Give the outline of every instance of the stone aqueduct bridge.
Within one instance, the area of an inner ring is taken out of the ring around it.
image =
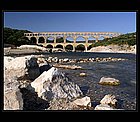
[[[96,42],[98,42],[99,38],[103,37],[104,38],[109,38],[116,37],[120,35],[121,35],[121,33],[113,32],[36,32],[34,33],[24,33],[24,36],[28,38],[30,40],[32,39],[30,38],[35,38],[36,40],[36,44],[40,45],[44,45],[42,46],[47,47],[49,45],[51,45],[54,49],[57,45],[61,45],[63,46],[63,50],[65,50],[65,48],[67,45],[71,45],[73,47],[73,51],[75,51],[75,48],[79,45],[81,44],[85,46],[85,51],[87,51],[87,49],[89,46],[90,45],[94,43],[89,43],[88,40],[88,38],[92,37],[96,39]],[[79,37],[83,37],[85,40],[85,42],[79,43],[78,44],[78,40],[76,43],[76,39]],[[63,37],[64,42],[60,43],[56,43],[58,42],[56,41],[58,37]],[[72,37],[74,41],[72,43],[66,42],[66,40],[68,37]],[[51,44],[50,41],[48,44],[47,39],[51,37],[52,37],[54,38],[54,40]],[[44,41],[43,42],[41,41],[42,42],[39,41],[42,36]]]

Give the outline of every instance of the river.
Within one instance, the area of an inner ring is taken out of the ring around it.
[[[75,65],[81,66],[85,69],[70,70],[72,69],[65,69],[59,68],[60,70],[61,71],[65,73],[71,80],[79,85],[84,94],[90,97],[92,102],[92,105],[95,106],[99,103],[102,98],[107,94],[111,94],[115,95],[117,100],[118,100],[118,105],[117,105],[119,109],[130,110],[136,110],[137,108],[137,88],[136,73],[137,75],[136,68],[136,59],[137,59],[135,54],[114,53],[104,53],[84,52],[56,52],[54,53],[42,53],[43,56],[44,54],[46,58],[51,57],[56,57],[64,59],[65,58],[73,59],[88,58],[95,58],[97,57],[102,58],[106,58],[110,57],[115,58],[120,58],[127,59],[127,60],[111,62],[94,62],[76,63]],[[110,77],[118,79],[120,81],[120,85],[116,86],[112,86],[102,85],[98,84],[101,78],[102,77]],[[80,72],[81,74],[83,72],[87,74],[86,78],[84,77],[79,76]]]
[[[136,110],[137,106],[136,105],[137,98],[136,94],[137,90],[136,91],[137,86],[136,79],[136,55],[134,54],[114,53],[102,53],[84,52],[59,52],[55,53],[48,53],[44,55],[47,57],[52,56],[50,57],[67,58],[71,59],[90,58],[94,58],[98,57],[105,58],[105,57],[120,58],[128,59],[129,60],[110,62],[94,62],[78,63],[74,64],[80,66],[81,66],[85,69],[76,70],[64,69],[60,68],[60,71],[64,72],[71,80],[79,85],[84,94],[90,97],[92,101],[92,105],[94,106],[98,104],[99,104],[100,100],[107,94],[111,94],[115,95],[117,100],[118,100],[118,108],[126,110]],[[112,77],[117,79],[121,82],[119,86],[106,86],[98,84],[102,76],[107,77]],[[87,77],[82,77],[78,75],[82,72],[87,73]]]

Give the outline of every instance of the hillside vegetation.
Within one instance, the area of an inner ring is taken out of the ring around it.
[[[92,47],[102,46],[113,45],[127,45],[131,46],[136,45],[136,32],[132,33],[129,33],[121,35],[117,37],[110,38],[104,39],[100,41],[93,44],[92,43]]]
[[[25,44],[29,44],[29,42],[26,38],[25,40],[24,33],[29,33],[32,31],[25,30],[21,30],[9,28],[5,27],[4,30],[3,36],[3,40],[4,44],[11,44],[17,46],[19,46]]]

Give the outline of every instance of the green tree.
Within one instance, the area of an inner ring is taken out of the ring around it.
[[[19,46],[23,44],[29,44],[28,40],[24,38],[24,33],[27,33],[31,31],[25,30],[21,30],[9,28],[5,27],[4,29],[3,40],[5,44],[13,44],[17,46]]]

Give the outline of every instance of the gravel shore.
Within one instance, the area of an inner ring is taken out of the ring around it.
[[[30,48],[24,49],[17,49],[19,48],[16,49],[4,48],[4,55],[8,56],[13,55],[23,55],[30,54],[28,55],[35,54],[40,54],[48,52],[46,51],[40,51],[36,49],[28,49]]]

